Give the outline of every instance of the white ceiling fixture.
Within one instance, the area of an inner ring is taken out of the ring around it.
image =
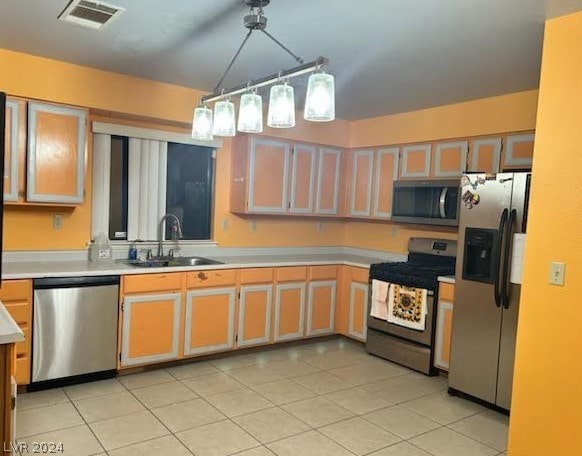
[[[329,59],[322,56],[308,64],[272,35],[266,31],[267,23],[263,8],[269,4],[271,0],[242,0],[250,9],[250,14],[244,17],[244,25],[248,30],[247,34],[220,79],[212,94],[202,96],[200,105],[194,111],[192,130],[192,137],[201,140],[212,140],[214,135],[226,137],[235,136],[235,109],[231,97],[242,94],[239,113],[238,131],[250,133],[259,133],[263,131],[262,107],[262,97],[256,93],[257,88],[271,86],[268,116],[268,125],[273,128],[291,128],[295,126],[295,109],[294,88],[288,84],[291,78],[311,73],[308,84],[304,115],[305,120],[320,122],[333,121],[335,117],[335,87],[333,75],[323,73]],[[228,89],[222,88],[222,84],[254,31],[260,31],[292,57],[300,65],[262,78],[254,79],[242,85]],[[214,116],[208,105],[215,101]]]
[[[101,29],[119,16],[126,9],[102,2],[83,0],[72,0],[61,13],[58,17],[59,20],[73,23],[97,30]]]

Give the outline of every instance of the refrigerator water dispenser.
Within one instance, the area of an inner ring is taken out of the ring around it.
[[[494,283],[495,279],[495,272],[498,261],[498,230],[492,229],[466,228],[465,233],[465,242],[462,277],[466,280],[487,283]]]

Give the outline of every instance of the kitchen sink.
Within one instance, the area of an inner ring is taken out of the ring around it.
[[[225,264],[219,261],[201,257],[155,257],[148,260],[119,260],[119,262],[130,266],[147,268],[166,267],[195,266]]]

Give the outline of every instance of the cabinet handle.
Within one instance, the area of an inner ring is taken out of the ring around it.
[[[200,280],[206,280],[207,278],[206,274],[202,272],[199,272],[197,276]]]

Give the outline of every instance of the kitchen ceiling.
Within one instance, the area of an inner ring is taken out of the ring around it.
[[[322,54],[330,59],[330,71],[337,76],[337,117],[355,119],[407,111],[534,88],[538,87],[544,19],[582,9],[582,0],[368,0],[364,1],[330,0],[272,0],[265,12],[269,20],[268,31],[308,61]],[[56,20],[69,0],[0,0],[0,47],[132,75],[211,91],[245,34],[241,19],[249,11],[241,0],[106,0],[127,10],[101,32]],[[225,83],[228,87],[296,65],[291,58],[260,33],[251,38]]]

